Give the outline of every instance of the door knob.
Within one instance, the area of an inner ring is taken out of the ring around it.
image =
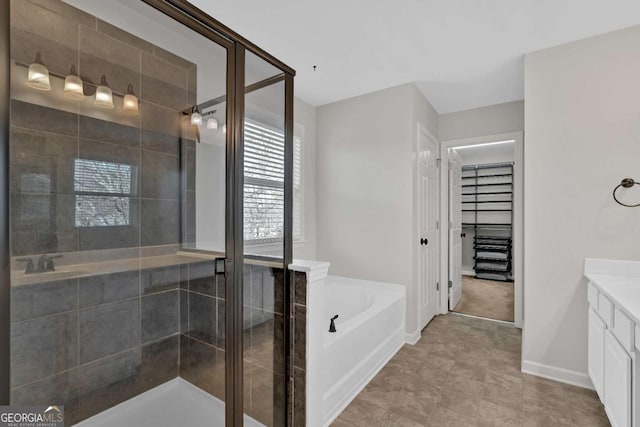
[[[423,245],[427,245],[428,243],[428,239],[424,238],[421,238],[420,240],[420,244]]]

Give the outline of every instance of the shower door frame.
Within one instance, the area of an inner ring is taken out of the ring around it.
[[[0,0],[0,70],[4,71],[0,76],[4,76],[0,82],[0,208],[1,212],[0,219],[0,405],[8,405],[10,400],[10,290],[11,286],[10,266],[9,181],[10,107],[10,17],[9,0]]]
[[[288,267],[292,260],[293,188],[293,86],[294,70],[253,43],[185,0],[139,0],[221,46],[227,50],[227,117],[226,152],[225,269],[227,304],[226,316],[225,405],[225,422],[227,427],[242,426],[244,417],[243,402],[244,397],[243,376],[243,281],[242,268],[244,261],[243,215],[244,155],[245,55],[248,50],[283,72],[285,84],[284,129],[285,136],[284,235],[283,267],[284,277],[284,302],[285,396],[283,420],[290,426],[289,409],[291,404],[290,377],[290,274]],[[9,158],[10,124],[10,0],[0,0],[0,70],[4,71],[0,84],[0,210],[2,214],[0,218],[0,405],[10,405],[10,291],[11,287],[10,256]]]

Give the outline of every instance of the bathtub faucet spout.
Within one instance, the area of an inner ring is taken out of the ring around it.
[[[336,329],[334,321],[340,316],[336,315],[330,319],[330,325],[329,332],[333,333],[336,332]]]

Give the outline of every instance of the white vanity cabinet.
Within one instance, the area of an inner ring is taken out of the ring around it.
[[[597,314],[593,308],[589,308],[588,341],[588,373],[601,400],[604,401],[604,396],[603,392],[604,388],[604,343],[606,326],[604,322]]]
[[[601,294],[593,283],[589,283],[588,356],[588,373],[613,427],[628,427],[639,424],[632,424],[632,355],[635,359],[635,348],[628,346],[628,342],[623,345],[615,333],[615,321],[617,316],[621,324],[629,318],[622,313],[614,305],[605,295]]]
[[[585,275],[588,280],[588,374],[603,404],[612,427],[640,427],[640,420],[636,413],[640,400],[638,394],[640,382],[639,365],[636,360],[640,352],[640,262],[599,260],[587,259],[585,263]]]
[[[631,426],[631,382],[632,378],[631,365],[631,357],[608,329],[605,333],[604,348],[604,406],[611,423],[615,427]]]

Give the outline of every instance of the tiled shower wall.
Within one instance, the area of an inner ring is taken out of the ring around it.
[[[245,264],[244,269],[244,323],[243,327],[244,367],[244,409],[246,414],[268,426],[284,425],[285,385],[283,298],[284,281],[282,269],[258,265]],[[225,300],[224,275],[215,275],[213,262],[188,265],[188,282],[182,281],[181,298],[181,345],[180,376],[224,401],[225,359]]]
[[[68,423],[77,422],[177,376],[178,372],[179,330],[178,288],[180,281],[180,266],[164,268],[126,272],[19,287],[12,290],[12,404],[60,404],[65,406],[65,418]]]
[[[181,110],[195,102],[195,65],[57,0],[12,0],[11,5],[11,59],[29,65],[38,51],[50,71],[66,75],[73,64],[83,80],[98,83],[104,74],[113,90],[125,94],[130,83],[141,102],[139,116],[125,116],[118,110],[100,110],[89,102],[76,103],[60,96],[60,92],[37,92],[22,84],[28,70],[14,65],[12,72],[11,135],[11,240],[13,257],[37,259],[40,254],[63,254],[55,265],[75,264],[80,257],[97,262],[126,257],[135,259],[147,255],[151,246],[179,244],[180,240],[180,184]],[[177,376],[180,351],[180,290],[186,266],[176,265],[150,269],[137,268],[116,273],[12,287],[12,404],[64,404],[67,422],[74,423]],[[89,159],[131,166],[132,176],[127,225],[76,227],[76,205],[80,200],[74,192],[74,159]],[[26,264],[15,261],[22,270]]]
[[[172,244],[179,243],[179,201],[180,195],[179,160],[182,110],[194,104],[196,69],[195,65],[63,3],[57,0],[36,0],[42,7],[26,0],[15,0],[10,3],[12,8],[11,53],[14,60],[27,64],[31,63],[37,52],[41,52],[43,61],[51,71],[66,75],[71,65],[76,65],[79,75],[86,81],[98,82],[104,74],[112,89],[125,94],[130,83],[140,100],[140,116],[117,115],[118,110],[102,110],[89,103],[77,104],[59,96],[60,103],[51,92],[37,93],[39,104],[17,100],[12,101],[12,242],[14,255],[65,252]],[[73,164],[75,157],[130,165],[136,173],[130,201],[130,222],[128,226],[114,227],[75,227]],[[12,96],[31,101],[36,92],[14,82]],[[40,177],[37,183],[24,177]],[[43,185],[42,176],[48,177],[48,182]]]
[[[306,424],[306,380],[307,358],[307,291],[308,285],[306,273],[292,271],[290,276],[292,293],[291,294],[291,316],[290,320],[291,324],[291,334],[292,338],[290,342],[292,358],[292,367],[290,375],[290,379],[293,391],[289,409],[293,427],[304,427]]]
[[[66,76],[73,64],[84,81],[98,82],[104,73],[112,89],[123,94],[131,83],[140,101],[140,116],[124,116],[116,110],[101,111],[88,102],[75,103],[51,92],[36,92],[13,79],[11,111],[11,238],[15,269],[26,266],[14,258],[36,258],[42,254],[62,254],[55,264],[62,267],[83,262],[102,262],[118,259],[140,259],[139,268],[107,274],[12,287],[12,404],[63,404],[67,423],[75,423],[180,375],[220,399],[224,399],[225,349],[225,300],[223,275],[215,275],[214,262],[195,259],[176,265],[143,269],[143,257],[174,252],[181,243],[195,242],[195,143],[187,134],[180,111],[195,103],[197,66],[58,0],[12,0],[12,59],[28,65],[39,51],[49,70]],[[284,400],[283,269],[257,265],[244,265],[244,321],[245,413],[268,425],[284,425]],[[79,158],[129,165],[133,174],[127,225],[76,227],[76,205],[79,200],[74,191],[74,160]],[[13,66],[13,77],[26,76],[26,68]]]

